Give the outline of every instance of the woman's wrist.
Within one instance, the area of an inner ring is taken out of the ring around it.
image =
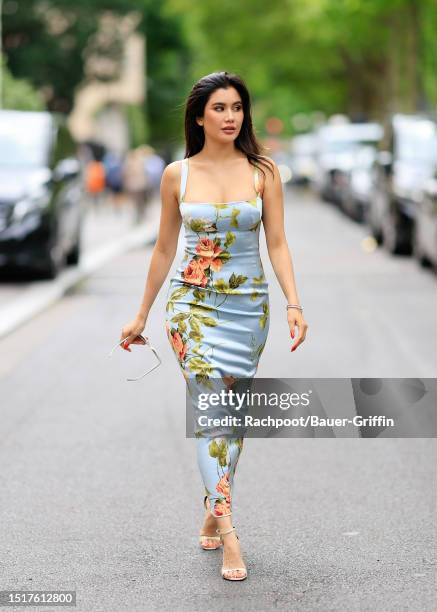
[[[287,303],[286,305],[286,309],[288,313],[288,310],[293,309],[300,310],[298,311],[303,312],[303,307],[298,303]]]
[[[142,322],[140,323],[145,323],[147,319],[147,314],[139,313],[137,313],[136,317],[135,317],[137,321]]]

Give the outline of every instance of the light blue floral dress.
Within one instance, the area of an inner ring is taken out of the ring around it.
[[[262,217],[262,199],[259,193],[259,170],[254,168],[254,182],[256,197],[250,200],[220,203],[184,201],[189,165],[188,158],[181,161],[180,210],[185,231],[185,254],[168,287],[166,310],[166,331],[193,400],[199,392],[211,390],[219,383],[228,389],[240,378],[249,379],[254,377],[266,342],[269,328],[269,294],[259,250],[259,234]],[[199,466],[213,515],[220,516],[231,514],[233,478],[243,443],[243,437],[224,436],[210,429],[196,430]]]

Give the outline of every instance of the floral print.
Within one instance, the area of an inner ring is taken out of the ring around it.
[[[183,258],[169,284],[166,303],[166,332],[195,406],[196,393],[202,390],[216,388],[218,383],[230,389],[239,379],[249,379],[255,376],[260,358],[265,346],[269,328],[269,300],[268,287],[259,253],[259,234],[262,217],[262,200],[258,195],[254,200],[217,203],[192,203],[181,200],[180,209],[185,232],[185,249]],[[204,428],[196,431],[199,466],[213,515],[223,516],[231,513],[233,478],[244,438],[234,432],[222,437]],[[182,162],[181,197],[184,193],[188,168],[186,159]]]
[[[199,439],[198,443],[198,455],[199,465],[205,484],[205,494],[209,497],[211,512],[216,516],[226,516],[232,514],[232,493],[234,478],[238,461],[243,447],[243,437],[233,438]]]

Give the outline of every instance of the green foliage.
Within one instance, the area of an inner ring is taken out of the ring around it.
[[[149,138],[148,133],[148,128],[146,120],[145,109],[140,105],[127,105],[126,109],[130,141],[132,147],[137,147],[147,142]]]
[[[13,77],[5,64],[4,60],[0,60],[1,62],[0,68],[1,72],[1,101],[0,108],[7,109],[12,109],[26,111],[41,111],[46,110],[43,98],[39,92],[25,79],[17,79]]]

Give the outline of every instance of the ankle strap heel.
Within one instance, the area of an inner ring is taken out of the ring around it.
[[[244,565],[243,567],[231,568],[226,568],[222,567],[221,572],[222,577],[226,580],[235,581],[239,581],[243,580],[247,578],[247,569]],[[235,526],[225,531],[219,530],[221,529],[216,529],[216,533],[218,533],[221,540],[223,543],[223,536],[232,532],[235,531]],[[240,572],[240,576],[233,576],[232,574],[237,571]],[[238,540],[239,539],[237,534],[235,534]]]
[[[224,535],[228,534],[235,530],[235,527],[233,527],[226,531],[221,531],[220,529],[216,529],[216,533],[219,534],[220,537]],[[238,536],[237,537],[238,539]]]

